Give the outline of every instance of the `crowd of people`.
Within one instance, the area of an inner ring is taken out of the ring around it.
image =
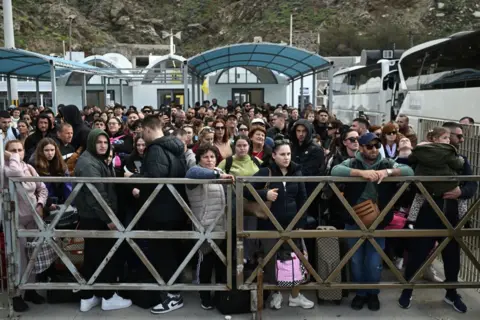
[[[372,203],[381,211],[399,188],[396,183],[382,181],[385,177],[419,175],[472,175],[468,160],[457,152],[464,139],[463,124],[450,122],[432,130],[427,137],[417,137],[405,115],[382,125],[370,123],[366,115],[344,124],[323,108],[316,109],[310,103],[303,111],[283,105],[234,105],[230,100],[224,108],[214,99],[184,110],[180,107],[162,105],[157,111],[149,105],[142,108],[116,106],[105,108],[85,107],[82,111],[73,105],[59,105],[57,115],[52,110],[32,105],[0,112],[0,123],[5,149],[5,177],[133,177],[158,178],[228,179],[233,182],[237,176],[315,177],[322,176],[362,177],[366,182],[337,184],[351,206]],[[201,225],[206,228],[215,223],[215,231],[226,231],[226,193],[222,184],[177,185],[176,194],[186,202]],[[260,197],[271,204],[271,211],[281,226],[286,228],[318,184],[307,182],[252,183]],[[134,229],[174,231],[193,229],[179,200],[165,187],[159,191]],[[301,229],[315,228],[319,225],[331,225],[338,229],[359,230],[359,226],[331,189],[326,186],[294,227]],[[149,185],[95,183],[95,187],[123,225],[128,225],[157,186]],[[432,229],[446,228],[419,190],[410,187],[376,229],[387,228],[399,213],[406,217],[405,228]],[[454,227],[466,212],[467,200],[476,194],[477,184],[470,182],[425,183],[425,187]],[[441,239],[424,237],[415,240],[415,247],[394,239],[375,238],[379,246],[386,251],[400,269],[405,268],[405,278],[410,279]],[[162,279],[169,280],[185,257],[185,242],[173,239],[149,239],[138,243]],[[71,183],[22,183],[38,214],[46,218],[66,201],[72,190]],[[117,226],[85,185],[74,202],[79,215],[79,230],[117,230]],[[350,264],[351,282],[379,283],[384,262],[370,241],[365,241],[352,257]],[[130,250],[118,250],[98,277],[96,282],[115,283],[125,274],[135,275],[133,281],[157,282],[145,267],[134,262]],[[210,284],[213,272],[218,283],[226,280],[225,266],[209,244],[199,247],[195,274],[197,283]],[[106,311],[129,307],[133,301],[118,291],[81,291],[80,311],[86,312],[99,305]],[[84,261],[80,272],[87,280],[91,277],[115,243],[115,239],[85,238],[84,243]],[[244,230],[276,230],[272,222],[261,215],[250,191],[244,190]],[[183,296],[177,292],[152,291],[147,305],[155,315],[166,313],[183,307]],[[458,243],[452,240],[442,252],[446,281],[458,281],[460,250]],[[276,238],[259,241],[245,240],[245,265],[255,265],[257,256],[268,253],[276,244]],[[357,311],[367,305],[370,310],[380,310],[379,290],[359,289],[350,305]],[[44,303],[45,299],[35,291],[31,290],[13,299],[14,309],[19,312],[28,310],[27,302]],[[34,229],[36,225],[26,200],[19,197],[19,228]],[[315,305],[294,286],[289,297],[289,306],[312,309]],[[444,300],[463,314],[468,310],[455,288],[449,288]],[[215,308],[215,295],[205,291],[200,294],[201,307],[208,310]],[[410,308],[413,290],[404,289],[398,301],[401,308]],[[278,291],[271,294],[270,307],[280,310],[283,297]],[[275,282],[275,264],[273,260],[265,268],[265,280]],[[314,266],[315,242],[306,241],[309,258]],[[425,277],[433,281],[440,281],[430,267]],[[25,250],[21,251],[23,272],[29,257]],[[347,250],[355,246],[358,239],[346,239]],[[223,251],[227,244],[219,241],[218,245]],[[462,123],[474,121],[466,116]]]

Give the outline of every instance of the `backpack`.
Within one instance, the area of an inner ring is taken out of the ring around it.
[[[229,156],[231,157],[226,158],[225,171],[226,174],[229,174],[230,171],[233,163],[233,156]],[[258,168],[260,168],[261,165],[258,159],[255,157],[251,155],[250,156],[251,160],[253,161]]]

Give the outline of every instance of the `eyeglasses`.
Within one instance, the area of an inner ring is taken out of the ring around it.
[[[221,130],[225,130],[225,127],[221,126],[223,127],[217,127],[216,125],[215,130],[220,131]]]
[[[348,139],[349,142],[354,143],[358,142],[358,138],[351,137],[344,140],[347,141]]]
[[[464,139],[464,135],[462,134],[457,134],[451,133],[451,135],[458,137],[456,138],[460,140]]]
[[[375,147],[377,150],[381,148],[381,143],[377,142],[376,144],[371,144],[363,145],[367,150],[371,150]]]
[[[392,131],[388,133],[385,134],[388,135],[396,135],[397,133],[397,131]]]
[[[150,114],[153,112],[149,110],[146,110],[142,112],[145,114]]]

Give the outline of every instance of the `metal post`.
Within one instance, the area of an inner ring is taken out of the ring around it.
[[[196,94],[196,90],[195,86],[196,82],[196,78],[193,74],[192,77],[192,85],[191,83],[192,101],[191,106],[194,106],[195,102]]]
[[[72,27],[73,19],[70,18],[69,21],[69,60],[72,61]]]
[[[316,105],[317,107],[316,98],[316,94],[317,90],[316,85],[316,74],[317,73],[313,72],[312,77],[312,85],[311,94],[312,100],[311,102],[315,109]]]
[[[295,82],[293,78],[291,80],[291,107],[294,108],[295,108],[295,104],[294,101],[295,103],[294,94],[295,96],[294,87],[294,82]]]
[[[304,76],[302,75],[300,80],[301,80],[300,97],[301,98],[300,105],[300,109],[303,113],[305,107],[304,100],[304,94],[303,96],[304,88]]]
[[[54,61],[50,61],[51,66],[50,67],[51,84],[52,104],[52,109],[55,114],[57,114],[57,100],[56,81],[55,66],[53,62]]]
[[[200,78],[201,77],[197,78],[197,87],[198,97],[200,104],[201,105],[202,105],[201,92],[201,83],[202,79]]]
[[[12,80],[10,76],[11,75],[7,75],[7,99],[9,104],[11,103],[12,99],[12,93],[11,80]],[[7,107],[8,109],[8,106]]]
[[[328,86],[328,111],[331,112],[332,112],[334,100],[333,102],[333,90],[332,88],[333,84],[333,80],[334,62],[332,61],[331,60],[330,65],[328,72],[329,83]]]
[[[108,81],[107,77],[104,77],[103,80],[104,80],[103,83],[104,103],[104,107],[108,106],[107,105],[107,96],[108,92],[107,79]]]
[[[200,80],[201,80],[200,90],[201,92],[201,103],[202,105],[204,100],[205,102],[205,96],[204,92],[201,88],[201,85],[202,87],[205,80],[204,76],[203,78],[202,76]]]
[[[82,77],[82,108],[86,106],[87,104],[87,83],[86,74],[83,74]]]
[[[123,93],[124,95],[123,88],[123,79],[120,79],[119,81],[120,87],[119,92],[120,90],[120,105],[124,106],[123,105]]]
[[[3,0],[3,18],[4,40],[4,44],[5,48],[15,48],[14,27],[13,21],[13,17],[12,0]],[[10,97],[8,100],[9,105],[13,103],[13,100],[18,100],[18,94],[17,79],[15,78],[10,80],[10,89],[9,91]]]
[[[36,78],[36,101],[37,107],[40,106],[40,93],[39,82],[39,78]]]
[[[189,103],[188,92],[188,62],[186,59],[183,64],[183,73],[184,91],[184,98],[183,109],[186,111],[188,107]]]

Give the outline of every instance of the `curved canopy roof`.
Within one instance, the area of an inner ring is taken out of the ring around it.
[[[315,53],[285,45],[272,43],[244,43],[222,47],[207,51],[191,58],[188,60],[189,70],[201,78],[209,73],[222,69],[234,67],[246,67],[250,66],[261,67],[276,71],[285,75],[292,79],[317,71],[327,69],[330,65],[330,61],[322,57]]]
[[[91,74],[104,73],[102,70],[97,67],[60,58],[45,55],[20,49],[10,48],[0,48],[0,74],[10,75],[20,77],[26,77],[37,78],[41,80],[50,80],[51,78],[50,72],[51,64],[54,64],[56,76],[61,76],[72,71]]]

